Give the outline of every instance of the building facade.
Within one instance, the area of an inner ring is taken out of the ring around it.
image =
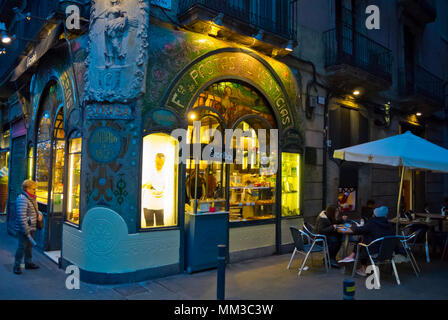
[[[38,181],[37,197],[46,227],[37,234],[38,246],[63,267],[71,263],[80,267],[83,281],[101,283],[138,281],[186,271],[194,272],[215,266],[218,243],[227,245],[229,262],[286,252],[292,248],[289,226],[300,226],[305,219],[311,222],[326,205],[339,203],[350,214],[357,215],[368,198],[393,210],[398,196],[398,168],[342,163],[332,158],[332,150],[404,132],[408,130],[446,147],[446,87],[448,55],[446,9],[441,1],[282,1],[160,1],[138,0],[55,1],[0,1],[0,21],[6,24],[2,36],[16,34],[10,44],[2,44],[7,52],[1,55],[2,144],[0,151],[4,188],[0,188],[0,206],[3,200],[10,233],[14,234],[15,200],[25,177]],[[420,210],[427,201],[436,212],[447,190],[446,176],[433,173],[415,172],[406,177],[404,198],[407,209]],[[365,8],[371,3],[380,7],[381,30],[365,29]],[[79,28],[67,28],[66,7],[75,4],[81,9]],[[241,163],[234,163],[237,155],[225,149],[241,139]],[[217,132],[223,137],[228,130],[241,131],[243,138],[233,136],[218,143]],[[211,156],[211,162],[194,158],[194,149]],[[424,10],[425,16],[416,20],[415,13]]]

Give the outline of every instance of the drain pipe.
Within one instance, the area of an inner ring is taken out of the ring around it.
[[[328,143],[328,123],[329,115],[328,117],[329,109],[329,102],[333,95],[332,90],[328,90],[326,98],[324,108],[324,124],[323,147],[323,174],[322,197],[322,210],[324,210],[326,206],[327,196],[327,165]]]

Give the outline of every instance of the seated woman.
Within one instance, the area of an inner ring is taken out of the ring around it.
[[[336,260],[336,256],[341,246],[342,240],[342,236],[337,231],[337,225],[341,223],[348,218],[344,215],[340,221],[340,213],[339,209],[335,206],[330,205],[319,214],[316,220],[316,225],[315,230],[317,234],[321,234],[326,235],[327,239],[328,246],[330,258],[330,262],[331,266],[335,268],[340,268]]]
[[[363,243],[370,244],[374,240],[385,236],[394,235],[393,225],[387,220],[388,208],[384,206],[374,209],[374,217],[368,220],[366,224],[362,226],[353,226],[348,229],[345,233],[350,233],[363,235]],[[368,257],[367,252],[365,248],[361,248],[359,254],[359,259],[361,263],[361,267],[355,272],[361,276],[366,276],[366,268],[368,261]],[[379,249],[379,243],[376,243],[369,247],[369,252],[373,254],[377,253]],[[355,256],[355,252],[351,252],[353,253],[339,262],[349,262],[353,261]]]

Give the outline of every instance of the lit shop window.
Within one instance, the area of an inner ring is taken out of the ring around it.
[[[145,136],[143,140],[142,174],[141,213],[141,228],[148,228],[172,226],[177,225],[177,195],[178,165],[176,159],[178,155],[178,141],[167,134],[157,133]]]
[[[51,122],[50,113],[46,110],[42,115],[39,124],[37,136],[36,157],[36,178],[37,186],[36,195],[37,201],[46,204],[48,203],[48,188],[50,171],[49,168],[51,149],[51,141],[50,132]]]
[[[81,161],[82,137],[77,137],[70,139],[69,144],[69,154],[68,161],[69,165],[68,178],[68,187],[67,210],[67,220],[72,223],[79,224],[80,185],[81,169]]]
[[[294,216],[300,214],[300,169],[301,159],[300,154],[292,153],[282,153],[282,216]]]
[[[52,187],[52,212],[62,212],[63,204],[64,180],[64,169],[65,147],[64,132],[63,127],[64,119],[63,114],[63,110],[61,107],[56,119],[54,130],[53,142],[53,146]]]
[[[31,146],[30,146],[28,154],[27,165],[27,177],[28,179],[32,179],[33,177],[33,172],[34,162],[33,158],[34,148]]]
[[[270,167],[277,159],[277,154],[271,153],[261,152],[257,132],[264,125],[254,118],[240,123],[236,129],[242,129],[243,135],[239,143],[235,135],[233,143],[242,153],[242,159],[238,160],[238,152],[237,152],[234,163],[230,165],[230,200],[229,198],[230,209],[229,216],[231,221],[251,221],[256,220],[271,219],[275,217],[275,198],[276,172]],[[270,151],[269,142],[271,138],[267,134],[267,140],[266,151]]]
[[[223,150],[222,145],[219,152],[218,148],[209,154],[210,158],[214,161],[207,161],[201,160],[198,164],[192,159],[187,159],[186,168],[186,184],[185,193],[186,191],[185,211],[191,213],[195,213],[195,205],[197,205],[196,213],[220,212],[225,210],[225,194],[224,190],[225,172],[225,165],[222,155]],[[215,143],[215,136],[218,132],[222,134],[222,126],[219,119],[214,112],[203,111],[198,113],[197,110],[191,113],[190,120],[196,120],[201,121],[200,136],[200,142],[202,145]],[[190,124],[188,128],[187,143],[200,143],[193,132],[193,126]],[[194,119],[191,115],[196,115]]]

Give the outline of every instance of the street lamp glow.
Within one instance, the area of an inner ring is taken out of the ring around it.
[[[356,90],[352,93],[356,96],[358,96],[360,93],[360,91],[358,90]]]
[[[416,115],[417,116],[419,117],[423,115],[422,114],[421,112],[417,112]]]
[[[195,113],[191,113],[190,115],[190,119],[193,120],[197,119],[196,118],[196,114]]]

